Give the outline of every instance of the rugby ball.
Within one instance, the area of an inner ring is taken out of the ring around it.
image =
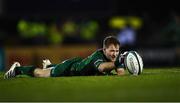
[[[126,55],[124,61],[125,67],[128,71],[130,74],[137,75],[141,74],[143,70],[143,61],[140,55],[135,51],[129,51]]]

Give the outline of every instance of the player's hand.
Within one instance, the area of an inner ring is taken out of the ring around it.
[[[125,57],[128,53],[128,51],[127,51],[122,54],[121,55]]]
[[[119,75],[120,76],[125,74],[125,72],[123,68],[118,68],[116,69],[117,75]]]
[[[124,59],[128,52],[123,52],[125,53],[121,54],[117,57],[115,62],[114,63],[117,68],[124,68]]]

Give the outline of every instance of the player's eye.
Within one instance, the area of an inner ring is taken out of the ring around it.
[[[115,50],[110,50],[110,52],[115,52]]]

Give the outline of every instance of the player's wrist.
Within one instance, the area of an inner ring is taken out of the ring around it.
[[[125,67],[124,64],[124,55],[121,55],[120,57],[119,55],[114,63],[115,67],[118,68],[124,68]]]
[[[120,63],[119,64],[119,60],[115,59],[117,60],[114,62],[115,67],[118,67]]]

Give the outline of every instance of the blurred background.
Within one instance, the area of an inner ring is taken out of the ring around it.
[[[48,58],[54,63],[58,63],[66,59],[77,56],[86,57],[97,49],[102,47],[102,41],[105,36],[110,35],[115,35],[120,40],[122,48],[121,52],[129,50],[137,50],[143,58],[145,67],[175,67],[179,66],[180,62],[180,18],[179,14],[178,3],[173,1],[169,1],[157,2],[153,1],[121,0],[0,0],[0,70],[5,70],[9,68],[14,61],[18,61],[23,65],[36,65],[42,68],[42,59]]]

